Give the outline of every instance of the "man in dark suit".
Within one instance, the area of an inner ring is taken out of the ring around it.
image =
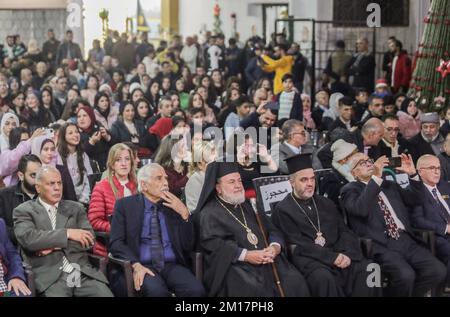
[[[442,283],[446,275],[446,268],[424,247],[414,240],[410,223],[408,206],[414,206],[420,204],[420,194],[422,187],[410,156],[402,155],[402,166],[397,170],[410,175],[410,188],[404,190],[394,182],[385,181],[381,178],[383,169],[389,164],[388,159],[384,156],[378,159],[375,163],[363,154],[355,154],[350,162],[350,170],[357,181],[348,184],[341,190],[342,204],[348,216],[349,225],[359,236],[372,239],[374,243],[373,252],[375,261],[380,264],[382,270],[389,278],[389,285],[386,290],[386,294],[392,296],[422,296],[429,290]]]
[[[194,247],[194,228],[187,207],[174,195],[168,192],[167,175],[161,166],[153,163],[145,166],[139,171],[138,178],[139,190],[141,194],[125,198],[116,203],[111,227],[110,242],[110,252],[115,257],[130,261],[133,267],[134,286],[136,290],[146,297],[166,297],[171,296],[171,290],[179,297],[200,297],[205,295],[204,288],[187,267],[189,265],[188,254]],[[118,272],[113,272],[112,287],[116,294],[122,294],[125,287],[122,274]]]
[[[0,293],[10,292],[10,296],[29,296],[31,293],[24,281],[26,281],[21,259],[19,253],[9,239],[7,229],[4,221],[0,218]]]
[[[353,89],[362,87],[366,89],[370,93],[374,91],[375,72],[375,68],[376,64],[374,56],[369,52],[369,43],[367,38],[361,38],[357,40],[357,52],[346,65],[346,73],[350,78],[350,84]]]
[[[415,226],[419,228],[434,231],[436,235],[436,254],[439,259],[447,265],[447,284],[450,283],[450,192],[450,183],[441,180],[441,173],[439,160],[436,156],[428,155],[420,157],[417,164],[418,172],[424,185],[422,196],[422,204],[414,208],[412,216],[412,221]]]
[[[381,120],[375,118],[371,118],[363,125],[362,129],[354,132],[353,134],[355,141],[354,143],[357,145],[359,151],[374,160],[377,160],[380,156],[380,150],[378,146],[380,142],[384,135],[384,126]]]
[[[108,282],[103,274],[91,266],[88,255],[88,251],[94,244],[93,230],[87,218],[86,213],[82,205],[76,202],[62,200],[62,182],[60,172],[55,167],[43,167],[36,174],[36,188],[39,195],[38,199],[26,202],[17,207],[13,212],[14,224],[14,231],[23,254],[24,261],[30,265],[34,274],[37,294],[46,297],[111,297],[112,293],[107,286]]]
[[[369,287],[367,283],[369,262],[363,256],[357,236],[345,225],[342,217],[331,200],[321,196],[315,195],[316,180],[311,159],[309,154],[299,154],[286,160],[290,174],[290,180],[293,192],[277,204],[276,208],[272,215],[273,222],[284,235],[287,243],[297,245],[292,257],[293,264],[305,275],[312,296],[328,297],[349,296],[361,297],[359,296],[371,297],[381,294],[380,289]]]
[[[385,115],[382,119],[384,125],[385,131],[384,135],[378,146],[381,156],[386,155],[388,158],[393,157],[397,157],[403,154],[410,154],[414,157],[412,153],[412,149],[410,149],[410,145],[408,141],[402,137],[399,136],[400,129],[399,126],[399,120],[397,116],[393,115]]]

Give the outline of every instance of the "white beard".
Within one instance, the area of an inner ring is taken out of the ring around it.
[[[242,193],[229,195],[225,193],[222,193],[221,198],[226,202],[233,205],[237,205],[241,204],[245,202],[245,192],[240,192]]]

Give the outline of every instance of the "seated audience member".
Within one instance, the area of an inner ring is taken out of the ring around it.
[[[216,151],[214,143],[209,141],[203,141],[200,143],[196,143],[192,148],[192,160],[189,167],[189,179],[186,184],[185,191],[186,203],[188,210],[192,213],[196,209],[198,201],[205,179],[205,173],[207,164],[215,160],[216,156]]]
[[[26,202],[16,208],[13,213],[14,223],[14,231],[23,253],[24,261],[31,265],[34,276],[37,294],[46,297],[108,297],[112,296],[106,277],[99,271],[91,266],[88,254],[88,250],[94,245],[94,238],[92,228],[89,223],[83,206],[76,202],[62,200],[62,182],[60,172],[55,167],[43,167],[36,173],[36,188],[39,195],[38,199]],[[80,279],[74,281],[80,287],[70,287],[68,282],[75,268],[75,264],[80,270]]]
[[[290,181],[293,191],[277,204],[271,218],[274,224],[283,234],[288,244],[297,246],[292,255],[292,261],[297,268],[306,278],[312,297],[330,297],[359,296],[371,297],[381,294],[381,290],[367,285],[368,273],[367,268],[370,263],[363,256],[358,238],[345,224],[341,215],[332,201],[324,197],[315,194],[316,179],[313,168],[310,154],[299,154],[286,160],[289,169]]]
[[[340,113],[339,112],[339,102],[344,96],[343,94],[339,93],[335,93],[330,96],[329,108],[323,113],[322,120],[322,125],[325,131],[329,131],[329,129],[335,120],[339,118]]]
[[[67,123],[61,127],[59,134],[58,145],[58,150],[57,167],[63,177],[64,186],[63,187],[63,196],[65,200],[77,201],[83,204],[88,204],[91,191],[91,187],[88,176],[93,174],[92,169],[88,155],[84,151],[81,144],[81,137],[77,126],[71,123]]]
[[[410,175],[410,184],[408,188],[404,189],[394,182],[383,180],[382,175],[383,170],[388,164],[388,160],[384,155],[374,163],[369,157],[359,152],[350,160],[350,167],[352,174],[357,181],[347,184],[341,191],[342,205],[348,215],[348,222],[352,230],[361,237],[373,239],[373,260],[380,264],[382,272],[388,277],[389,282],[384,294],[390,296],[423,296],[429,291],[443,282],[447,273],[446,267],[433,256],[421,243],[416,241],[413,234],[410,219],[410,208],[420,205],[422,200],[422,186],[413,163],[411,156],[402,155],[402,166],[396,170]]]
[[[396,112],[399,119],[399,126],[401,135],[406,139],[409,140],[418,134],[421,130],[421,119],[422,113],[417,107],[416,101],[412,99],[405,98],[401,105],[400,111]]]
[[[401,156],[399,155],[404,154],[412,154],[412,150],[408,141],[399,135],[400,131],[399,124],[399,120],[397,116],[393,115],[385,115],[382,119],[384,126],[385,130],[384,135],[380,142],[378,146],[380,150],[380,155],[384,155],[388,157],[388,158]]]
[[[439,160],[436,156],[428,155],[420,157],[417,163],[418,172],[423,183],[422,204],[414,208],[412,216],[412,222],[417,228],[434,231],[436,235],[436,240],[435,244],[436,250],[436,255],[447,267],[447,275],[446,284],[450,286],[450,226],[449,222],[450,218],[450,185],[446,182],[441,180],[441,169]]]
[[[443,181],[450,182],[450,135],[447,135],[447,136],[443,145],[443,152],[440,154],[438,156],[440,162],[441,170],[441,178]]]
[[[88,214],[88,218],[94,230],[102,232],[110,232],[110,218],[113,214],[115,204],[117,200],[126,197],[136,194],[137,190],[136,176],[135,173],[136,169],[134,155],[129,147],[121,143],[113,146],[109,153],[107,164],[107,177],[95,185],[91,197]],[[105,257],[107,256],[107,248],[101,242],[97,241],[94,247],[93,253]]]
[[[410,144],[414,150],[414,161],[416,162],[418,158],[426,154],[438,156],[442,152],[445,139],[440,133],[439,129],[440,125],[440,119],[438,113],[425,113],[421,115],[421,132],[419,133],[410,140]]]
[[[204,254],[204,280],[209,296],[238,297],[271,297],[285,295],[291,297],[309,296],[309,291],[304,277],[286,260],[284,251],[286,246],[283,242],[281,234],[262,213],[256,214],[249,201],[245,197],[245,193],[238,167],[236,163],[215,161],[208,164],[205,179],[196,212],[198,214],[200,233],[200,245]],[[274,277],[273,268],[277,269],[279,279]]]
[[[247,199],[256,198],[256,193],[253,182],[253,179],[262,177],[277,172],[278,168],[277,164],[264,145],[255,143],[251,135],[239,132],[239,133],[233,135],[233,141],[227,143],[227,151],[228,155],[234,158],[237,163],[238,168],[241,175],[246,197]]]
[[[169,192],[167,177],[163,167],[154,162],[143,167],[138,174],[138,182],[140,194],[125,198],[117,201],[111,227],[110,246],[110,252],[115,257],[130,261],[133,267],[134,287],[137,292],[146,297],[169,297],[173,291],[177,297],[197,297],[204,296],[205,292],[203,287],[188,268],[189,263],[188,254],[194,247],[194,227],[187,208],[177,197]],[[116,295],[122,295],[125,288],[125,281],[122,272],[112,271],[112,286]]]
[[[77,109],[76,115],[77,117],[77,123],[80,133],[81,142],[89,158],[96,161],[99,165],[100,171],[104,171],[106,168],[106,163],[109,149],[113,143],[112,137],[106,128],[102,126],[100,122],[97,122],[91,107],[82,106]]]
[[[25,273],[22,264],[22,260],[17,250],[10,240],[7,228],[3,219],[0,219],[0,293],[5,294],[9,297],[25,297],[31,295],[31,292],[26,283]]]
[[[347,184],[355,180],[350,171],[348,163],[352,156],[358,152],[356,145],[348,143],[341,139],[333,143],[331,150],[333,154],[332,168],[331,172],[326,174],[318,185],[320,194],[323,195],[335,203],[336,207],[340,210],[340,205],[339,198],[341,189]]]
[[[281,143],[279,142],[273,145],[271,149],[271,155],[278,167],[279,172],[282,174],[288,174],[288,170],[285,161],[288,158],[295,155],[300,154],[308,153],[312,154],[314,150],[313,146],[307,144],[307,134],[305,130],[304,124],[300,121],[292,119],[285,122],[282,127],[282,130],[284,142]],[[320,163],[316,157],[316,160],[313,164],[315,169],[320,169]]]
[[[160,164],[164,169],[168,177],[169,191],[179,197],[181,196],[183,187],[184,188],[188,180],[188,164],[186,163],[190,154],[188,151],[185,137],[177,137],[170,135],[168,135],[162,139],[161,144],[155,156],[154,162]]]
[[[333,122],[332,122],[328,128],[329,133],[330,132],[337,128],[343,128],[352,131],[356,130],[356,121],[352,120],[353,106],[353,100],[351,97],[347,97],[343,96],[339,101],[339,108],[338,106],[339,117]]]
[[[380,150],[378,146],[384,135],[385,129],[383,123],[380,119],[376,118],[372,118],[367,120],[360,131],[358,130],[353,133],[356,145],[357,145],[359,152],[363,153],[369,157],[374,160],[378,159],[380,156]]]
[[[17,240],[14,234],[13,221],[13,209],[26,201],[35,199],[37,195],[35,187],[35,176],[37,172],[41,167],[41,161],[34,155],[25,155],[20,159],[17,173],[19,178],[19,183],[16,185],[4,188],[0,190],[0,217],[4,220],[9,238],[14,245],[17,245]]]

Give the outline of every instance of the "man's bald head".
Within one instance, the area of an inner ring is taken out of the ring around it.
[[[441,176],[441,167],[439,159],[433,155],[425,155],[420,157],[417,163],[417,169],[420,176],[423,182],[428,185],[434,187],[439,183]]]
[[[366,122],[362,128],[361,132],[364,139],[365,145],[372,146],[377,146],[380,141],[384,135],[384,126],[382,122],[382,121],[377,118],[371,118]]]

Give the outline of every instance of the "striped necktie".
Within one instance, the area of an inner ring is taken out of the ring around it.
[[[52,206],[48,211],[53,231],[54,230],[56,229],[56,223],[57,211],[56,207]],[[72,265],[71,265],[66,257],[67,256],[63,256],[63,264],[61,268],[63,272],[67,273],[71,273],[74,269]]]

